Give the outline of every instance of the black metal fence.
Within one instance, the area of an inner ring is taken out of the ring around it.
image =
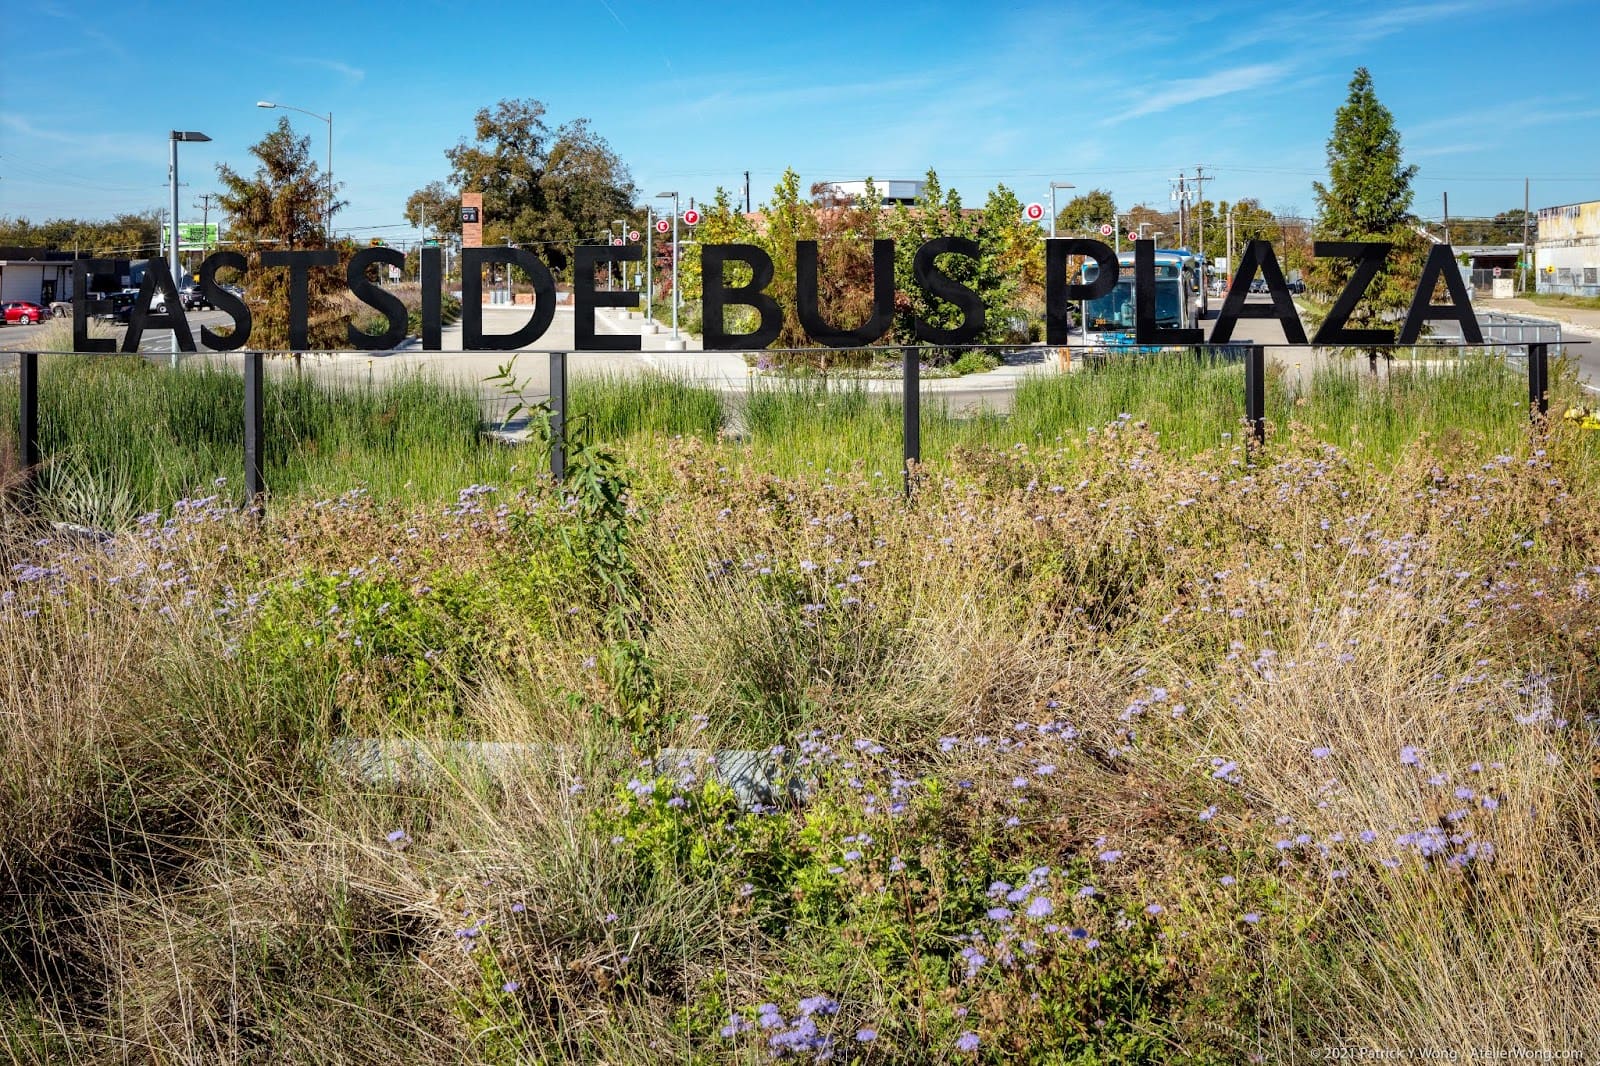
[[[264,351],[243,352],[244,401],[243,420],[244,480],[247,501],[253,506],[263,506],[266,495],[264,468]],[[1199,356],[1243,362],[1244,415],[1250,436],[1257,445],[1264,443],[1266,430],[1266,346],[1250,344],[1195,345],[1180,348]],[[926,348],[911,346],[902,348],[902,448],[905,492],[912,492],[912,467],[921,461],[921,367]],[[1530,417],[1540,419],[1548,414],[1550,344],[1541,340],[1520,345],[1493,341],[1480,345],[1445,344],[1376,346],[1395,350],[1460,352],[1465,350],[1525,348]],[[19,352],[19,433],[23,466],[30,474],[40,465],[39,356],[48,352]],[[548,351],[549,363],[550,467],[553,478],[563,480],[567,467],[568,356],[568,351]],[[1129,349],[1125,357],[1138,358],[1141,350]],[[1276,347],[1310,348],[1306,345]],[[821,350],[805,349],[814,355]]]

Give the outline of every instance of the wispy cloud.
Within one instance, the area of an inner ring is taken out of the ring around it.
[[[1351,39],[1351,43],[1364,43],[1394,34],[1415,26],[1469,13],[1487,8],[1505,5],[1492,0],[1451,0],[1442,2],[1392,6],[1365,13],[1359,13],[1345,21],[1341,28],[1341,34]]]
[[[1465,129],[1514,133],[1523,127],[1573,122],[1600,117],[1600,108],[1576,108],[1568,105],[1578,102],[1572,99],[1535,98],[1526,100],[1507,102],[1409,125],[1403,132],[1407,136],[1425,137],[1437,133]]]
[[[334,59],[323,59],[316,56],[269,56],[259,53],[271,62],[279,62],[285,66],[304,67],[315,67],[319,70],[326,70],[352,83],[362,82],[366,77],[366,70]]]
[[[1138,117],[1166,112],[1189,104],[1259,88],[1282,79],[1293,68],[1287,63],[1269,63],[1242,66],[1203,77],[1176,80],[1155,91],[1143,93],[1128,107],[1103,119],[1101,125],[1116,125]]]
[[[24,117],[11,113],[0,113],[0,125],[24,137],[68,147],[66,151],[53,150],[57,156],[79,157],[100,159],[113,158],[144,163],[159,164],[165,153],[165,137],[157,138],[117,133],[84,133],[69,129],[61,130],[37,126]]]
[[[929,76],[914,76],[853,83],[782,85],[747,84],[743,87],[729,88],[687,101],[685,105],[702,117],[733,111],[757,114],[781,112],[788,108],[832,105],[881,104],[889,97],[910,93],[921,93],[935,83]]]
[[[1273,11],[1239,22],[1231,32],[1220,32],[1206,55],[1213,58],[1238,52],[1277,48],[1291,49],[1302,66],[1320,57],[1345,54],[1416,27],[1494,7],[1504,7],[1503,0],[1442,0],[1436,2],[1364,7],[1358,3],[1342,3],[1320,7],[1296,7]]]
[[[340,61],[315,57],[306,57],[292,56],[290,57],[278,57],[279,62],[295,65],[314,67],[330,71],[343,77],[352,82],[360,82],[366,78],[365,69],[355,67]]]
[[[1477,141],[1407,149],[1405,153],[1406,157],[1412,159],[1419,159],[1484,151],[1494,146],[1492,142]]]

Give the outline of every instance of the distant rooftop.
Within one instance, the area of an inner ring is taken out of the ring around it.
[[[914,205],[921,196],[926,182],[919,180],[872,180],[873,185],[881,206]],[[825,185],[835,199],[852,201],[866,196],[868,180],[855,180],[829,182]]]

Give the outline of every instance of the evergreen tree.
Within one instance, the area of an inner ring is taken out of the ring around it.
[[[1387,268],[1375,278],[1348,322],[1353,328],[1380,328],[1407,306],[1421,270],[1420,237],[1411,230],[1412,182],[1418,167],[1403,164],[1401,140],[1392,115],[1377,99],[1370,74],[1365,67],[1356,69],[1345,104],[1338,109],[1327,146],[1328,184],[1313,182],[1318,212],[1316,239],[1326,241],[1388,241],[1394,245]],[[1330,303],[1344,287],[1354,268],[1350,261],[1328,258],[1314,260],[1310,283],[1314,295]],[[1377,351],[1368,352],[1375,368]]]
[[[260,255],[264,249],[288,251],[327,248],[326,219],[329,206],[327,181],[310,154],[310,137],[295,135],[287,118],[280,118],[277,126],[249,150],[260,161],[254,176],[246,177],[223,163],[216,168],[223,190],[218,197],[220,208],[229,217],[228,242],[246,255],[250,265],[244,284],[253,315],[252,347],[279,349],[288,348],[288,270],[261,268]],[[337,348],[346,346],[345,321],[338,300],[344,286],[343,263],[353,249],[342,247],[340,268],[310,270],[308,287],[309,339],[313,348]]]

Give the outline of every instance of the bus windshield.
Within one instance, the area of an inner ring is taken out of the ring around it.
[[[1107,294],[1087,302],[1085,309],[1085,329],[1089,332],[1130,330],[1134,328],[1134,303],[1132,280],[1123,279]],[[1158,327],[1176,327],[1181,325],[1179,284],[1177,278],[1161,278],[1156,281],[1155,294],[1155,317]]]

